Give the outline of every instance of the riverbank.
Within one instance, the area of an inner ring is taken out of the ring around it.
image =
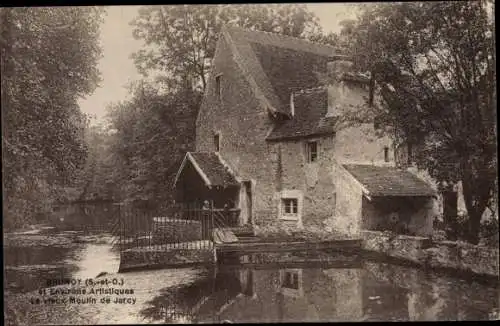
[[[499,249],[488,246],[480,245],[473,245],[465,242],[455,241],[434,241],[429,238],[394,234],[389,232],[371,231],[362,231],[363,243],[363,249],[369,253],[375,253],[406,261],[416,266],[431,270],[433,269],[455,273],[465,273],[479,277],[484,277],[498,281],[499,273]]]
[[[448,241],[422,237],[401,235],[390,232],[371,231],[365,230],[361,232],[363,256],[380,259],[392,258],[420,268],[424,268],[428,270],[437,270],[451,274],[465,273],[474,277],[484,277],[490,280],[498,280],[499,274],[499,248],[494,246],[482,244],[474,245],[461,241]],[[272,228],[256,228],[255,233],[261,241],[283,242],[283,248],[289,242],[303,241],[307,243],[312,243],[347,239],[346,236],[330,230],[315,228],[305,228],[301,230],[296,230],[284,227],[276,227]]]

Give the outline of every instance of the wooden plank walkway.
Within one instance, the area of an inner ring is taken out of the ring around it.
[[[343,240],[336,240],[312,242],[299,241],[287,242],[257,242],[235,243],[227,243],[215,244],[215,248],[218,253],[231,252],[247,253],[264,252],[295,251],[300,251],[334,249],[359,249],[362,245],[362,239],[345,239]]]
[[[231,230],[227,229],[215,228],[213,232],[214,240],[215,243],[218,244],[230,243],[234,243],[238,242],[238,239]]]

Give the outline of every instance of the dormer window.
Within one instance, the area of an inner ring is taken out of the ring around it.
[[[214,150],[217,152],[221,151],[220,150],[220,134],[218,133],[216,133],[213,138],[214,142]]]
[[[216,95],[218,100],[221,100],[222,96],[222,92],[221,83],[222,75],[219,75],[215,77],[215,89]]]
[[[318,142],[316,141],[310,141],[306,143],[306,147],[307,161],[308,163],[312,163],[317,162],[318,158]]]

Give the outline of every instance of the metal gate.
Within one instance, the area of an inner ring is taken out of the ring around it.
[[[113,231],[115,245],[119,246],[121,251],[134,248],[153,249],[157,250],[166,249],[213,249],[214,235],[214,230],[237,226],[240,210],[215,209],[212,204],[207,205],[178,203],[160,211],[148,211],[121,204],[116,205],[117,209],[114,210],[116,215]]]

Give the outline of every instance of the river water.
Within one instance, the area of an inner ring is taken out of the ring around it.
[[[47,228],[38,227],[30,231],[4,234],[5,280],[4,300],[6,321],[10,325],[61,324],[115,324],[205,322],[247,322],[386,321],[483,320],[492,318],[491,313],[499,308],[499,292],[497,286],[472,280],[427,273],[417,269],[370,261],[358,261],[349,265],[336,266],[308,264],[278,267],[264,264],[250,266],[220,266],[216,268],[189,268],[117,273],[120,253],[112,246],[112,238],[104,228],[82,228],[82,224],[68,222],[74,219],[53,221]],[[58,284],[66,278],[80,284]]]

